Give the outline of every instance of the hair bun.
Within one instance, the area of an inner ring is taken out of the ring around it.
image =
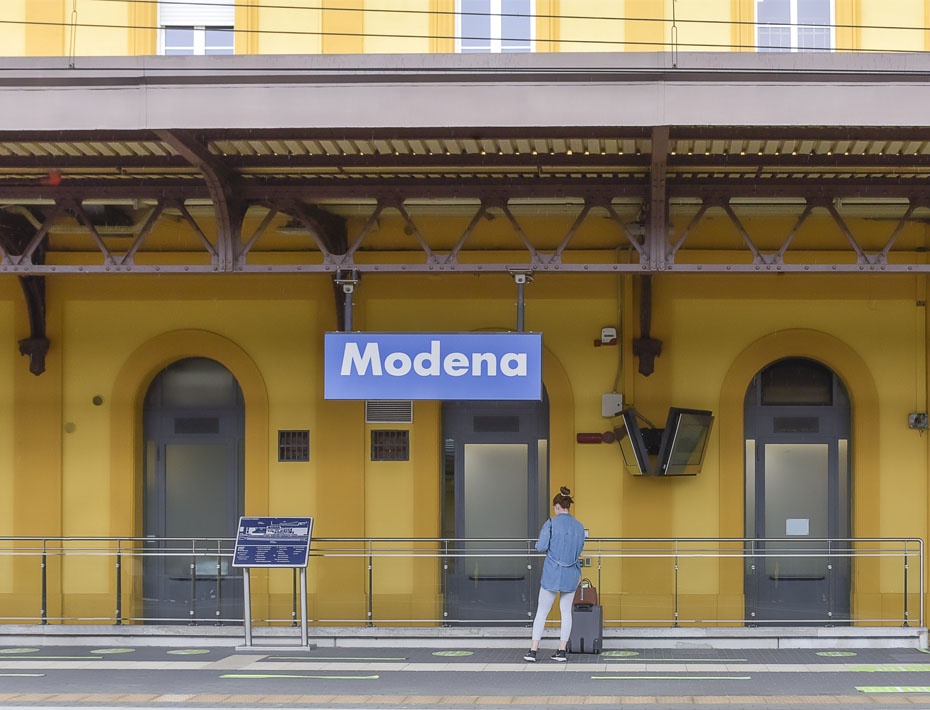
[[[572,494],[571,493],[570,489],[564,486],[563,485],[560,489],[561,494],[565,496],[569,496]]]

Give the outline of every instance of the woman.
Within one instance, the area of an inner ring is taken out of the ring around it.
[[[572,601],[581,576],[581,563],[580,558],[585,538],[583,525],[568,513],[573,501],[570,490],[563,486],[553,499],[554,515],[543,526],[535,548],[540,552],[546,552],[536,615],[533,628],[531,649],[523,656],[527,662],[536,662],[538,648],[547,617],[557,594],[560,595],[561,626],[559,650],[553,655],[552,660],[558,662],[567,662],[566,648],[570,636],[572,621]]]

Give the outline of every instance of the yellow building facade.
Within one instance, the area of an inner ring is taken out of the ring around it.
[[[922,543],[928,532],[928,279],[925,187],[928,147],[919,107],[879,96],[889,89],[859,54],[839,68],[840,51],[927,50],[930,3],[887,3],[831,1],[824,54],[748,57],[753,78],[723,50],[754,51],[760,40],[759,4],[742,0],[690,3],[673,2],[534,3],[530,42],[533,53],[565,53],[566,80],[553,57],[426,64],[377,56],[327,65],[303,54],[463,53],[462,5],[436,0],[405,4],[312,2],[213,4],[234,19],[231,53],[272,55],[247,66],[255,80],[235,79],[239,58],[161,59],[122,76],[107,58],[205,51],[227,40],[194,23],[189,39],[167,36],[158,3],[78,0],[76,21],[69,1],[21,0],[4,4],[0,37],[18,74],[0,87],[11,116],[0,124],[0,334],[0,536],[8,554],[0,555],[0,617],[69,623],[118,618],[126,623],[224,616],[223,598],[238,582],[222,547],[147,547],[146,537],[227,537],[235,530],[171,525],[220,499],[237,515],[313,514],[322,554],[309,565],[310,618],[323,624],[443,624],[480,599],[460,578],[466,526],[459,435],[450,403],[416,400],[399,420],[378,420],[366,402],[324,399],[323,334],[344,327],[346,299],[354,303],[352,329],[373,332],[479,332],[515,330],[518,295],[514,275],[525,274],[525,330],[542,333],[544,402],[534,412],[463,410],[471,417],[529,417],[538,427],[529,452],[530,524],[544,521],[552,495],[566,484],[592,540],[586,554],[610,623],[724,625],[786,621],[898,625],[924,618]],[[659,428],[671,406],[711,411],[715,418],[698,475],[633,476],[614,440],[621,424],[602,410],[604,394],[614,394]],[[253,617],[288,621],[295,589],[289,572],[254,573]],[[833,538],[817,573],[770,570],[782,554],[796,561],[810,546],[779,548],[754,538]],[[768,510],[759,485],[776,494],[776,456],[785,453],[794,482],[780,500],[822,496],[815,513]],[[533,574],[523,576],[496,618],[517,621],[533,610]],[[779,581],[802,586],[801,619],[769,616]],[[759,434],[769,382],[787,391],[769,439]],[[223,371],[235,382],[223,401],[184,399]],[[681,65],[725,84],[702,98],[673,73]],[[607,54],[597,67],[580,52],[661,49],[642,65]],[[375,447],[378,431],[401,432],[407,451],[395,461]],[[805,41],[796,0],[789,35],[761,35],[795,49]],[[836,412],[837,432],[807,429],[818,405]],[[809,370],[787,385],[766,373],[785,361]],[[288,431],[306,434],[306,461],[284,455]],[[464,446],[516,446],[505,428]],[[650,337],[662,343],[649,375],[640,348]],[[830,402],[808,399],[825,372],[831,377]],[[846,79],[876,93],[840,101]],[[171,481],[205,471],[217,477],[173,489]],[[171,472],[184,440],[200,447]],[[906,74],[905,62],[881,55],[886,71]],[[508,39],[499,24],[487,47],[502,49]],[[46,340],[42,366],[25,341]],[[209,457],[222,445],[231,458],[221,466]],[[603,328],[617,329],[617,344],[601,341]],[[152,550],[174,551],[161,568]],[[770,91],[773,73],[786,88]]]
[[[408,0],[401,4],[377,0],[295,0],[284,3],[255,0],[219,0],[189,8],[190,16],[182,15],[181,3],[159,3],[155,0],[81,0],[76,7],[67,0],[12,0],[4,5],[0,38],[8,56],[139,56],[165,53],[163,27],[198,22],[198,12],[213,26],[233,29],[235,54],[340,54],[451,53],[468,51],[468,37],[506,39],[509,29],[515,42],[510,50],[505,40],[502,51],[572,52],[661,51],[752,51],[783,47],[795,50],[806,46],[838,51],[926,51],[929,47],[930,8],[924,0],[885,2],[874,0],[794,0],[766,5],[766,0],[715,0],[674,3],[670,0],[637,0],[576,2],[571,0],[519,0],[503,10],[499,0]],[[491,43],[471,42],[473,52],[491,51]],[[778,27],[783,23],[801,26],[801,34]],[[804,40],[804,25],[817,36]],[[825,31],[816,30],[817,25],[831,27]]]

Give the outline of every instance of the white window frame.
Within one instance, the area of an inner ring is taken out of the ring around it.
[[[490,46],[489,53],[502,53],[502,0],[489,0],[490,24]],[[462,43],[461,0],[456,0],[455,7],[455,53],[462,53]],[[536,0],[528,0],[530,15],[530,35],[528,52],[536,52]],[[468,52],[478,54],[484,52]]]
[[[799,52],[834,52],[836,47],[836,15],[835,0],[830,0],[829,20],[830,24],[829,33],[830,39],[828,49],[803,49],[798,47],[798,3],[804,0],[789,0],[790,46],[782,51]],[[755,0],[754,10],[757,23],[755,27],[755,46],[758,48],[760,44],[759,35],[759,30],[764,27],[777,27],[781,25],[758,23],[758,7],[760,0]],[[756,49],[761,52],[774,52],[783,50],[764,49]],[[816,25],[802,25],[806,27],[816,27]]]
[[[166,51],[166,28],[191,28],[193,32],[193,55],[203,55],[207,54],[206,39],[207,28],[235,29],[235,10],[228,0],[197,0],[197,4],[182,4],[175,0],[170,4],[158,4],[158,55],[164,55]],[[233,38],[232,53],[236,53],[234,36],[231,32],[229,37]]]
[[[171,25],[159,27],[159,38],[158,55],[165,55],[166,49],[166,30],[170,28],[175,29],[193,29],[193,50],[192,55],[207,55],[206,38],[206,31],[208,27],[204,26],[186,26]],[[233,31],[233,27],[229,26],[216,26],[210,25],[209,29],[230,29],[230,38],[234,40],[231,46],[233,55],[235,53],[235,45]],[[185,55],[172,55],[175,56],[187,56]]]

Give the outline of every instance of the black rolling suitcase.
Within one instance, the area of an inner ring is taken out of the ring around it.
[[[601,653],[603,645],[603,611],[600,605],[573,606],[572,617],[572,627],[567,649],[570,653]]]

